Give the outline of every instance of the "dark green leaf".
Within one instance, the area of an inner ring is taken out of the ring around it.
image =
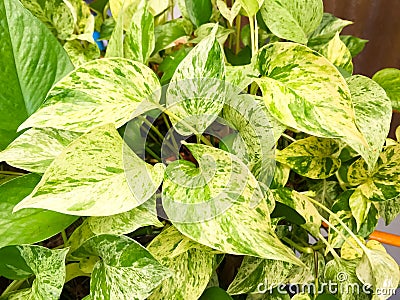
[[[385,90],[387,95],[390,99],[392,103],[393,109],[400,110],[400,70],[395,68],[387,68],[379,71],[371,78],[380,84]]]
[[[233,298],[224,290],[218,287],[211,287],[207,289],[206,289],[202,295],[199,299],[200,300],[233,300]]]
[[[212,4],[211,0],[185,0],[185,2],[186,10],[192,23],[196,25],[196,27],[198,27],[205,23],[206,23],[210,20],[212,13]]]
[[[353,57],[354,57],[360,53],[364,48],[368,40],[363,39],[349,35],[343,35],[339,37],[349,50],[352,56]]]

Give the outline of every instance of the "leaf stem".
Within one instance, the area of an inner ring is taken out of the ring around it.
[[[63,241],[64,245],[66,245],[68,241],[67,235],[65,230],[63,230],[62,229],[61,234]]]
[[[334,249],[331,245],[324,237],[320,232],[317,237],[325,244],[327,248],[331,253],[334,257],[336,259],[340,259],[340,258]]]
[[[239,14],[236,18],[236,33],[235,50],[235,54],[237,55],[239,53],[240,49],[240,43],[241,25],[241,15]]]
[[[290,136],[284,133],[282,133],[281,136],[293,142],[297,142],[297,140]]]
[[[143,121],[146,125],[148,125],[151,130],[161,139],[161,142],[164,138],[164,137],[156,127],[146,118],[142,116],[138,116],[139,119]]]
[[[25,279],[21,279],[23,280],[15,280],[9,285],[7,287],[1,295],[2,296],[3,296],[11,292],[18,290],[21,285],[27,280]]]
[[[0,174],[7,175],[11,175],[20,176],[27,175],[24,173],[10,171],[0,171]]]
[[[149,147],[147,146],[145,146],[145,150],[154,158],[159,162],[162,162],[161,158]]]
[[[315,252],[314,251],[311,247],[304,247],[296,243],[290,239],[286,237],[283,237],[282,240],[287,243],[294,248],[300,252],[305,253],[311,254]]]
[[[250,32],[251,44],[252,56],[254,56],[256,52],[255,47],[255,33],[254,22],[253,17],[249,17],[251,16],[247,17],[249,18]]]

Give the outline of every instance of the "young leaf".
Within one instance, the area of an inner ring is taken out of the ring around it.
[[[207,23],[202,25],[195,30],[194,35],[197,37],[189,41],[191,43],[198,43],[205,38],[209,36],[212,32],[214,27],[215,27],[215,23]],[[228,29],[222,26],[218,25],[218,28],[216,34],[216,38],[217,40],[221,45],[223,47],[229,35],[235,31],[232,29]]]
[[[17,291],[6,295],[10,299],[44,299],[55,300],[59,299],[64,284],[65,276],[65,258],[69,249],[57,249],[51,250],[40,246],[28,245],[22,245],[20,246],[9,246],[0,249],[0,255],[2,259],[0,263],[0,274],[6,277],[18,279],[27,278],[34,275],[35,277],[31,288]],[[25,267],[21,270],[21,264]],[[20,263],[15,264],[16,261]]]
[[[191,126],[197,132],[194,132],[174,119],[172,121],[179,133],[189,135],[193,133],[203,133],[206,128],[214,121],[222,109],[226,94],[224,82],[225,76],[224,61],[224,57],[222,49],[216,38],[217,24],[210,35],[193,48],[178,66],[172,78],[167,91],[166,100],[168,109]]]
[[[335,33],[337,34],[326,44],[318,51],[337,67],[339,71],[344,70],[351,76],[353,72],[353,66],[351,53],[344,43],[340,40],[339,33]]]
[[[188,16],[192,23],[198,27],[205,23],[206,23],[210,20],[212,13],[212,4],[211,0],[184,0],[185,5]]]
[[[159,95],[156,91],[160,88],[159,81],[153,71],[141,63],[121,58],[110,58],[93,61],[81,66],[57,83],[48,94],[46,101],[36,113],[20,126],[19,130],[31,127],[42,128],[46,127],[81,132],[87,132],[98,126],[114,122],[118,128],[133,117],[156,107],[152,102],[159,102]]]
[[[0,81],[0,112],[1,116],[0,125],[0,150],[4,149],[17,135],[16,129],[28,116],[35,112],[44,100],[49,89],[68,72],[72,70],[73,66],[64,50],[57,40],[43,24],[24,8],[18,0],[5,0],[0,3],[0,44],[0,64],[3,68],[2,75],[4,79]]]
[[[399,267],[395,260],[389,255],[386,252],[379,249],[373,249],[367,248],[364,253],[356,269],[357,276],[362,283],[367,284],[373,287],[376,299],[387,299],[388,295],[387,293],[397,289],[400,279],[400,274]],[[386,293],[382,293],[382,291],[386,291]]]
[[[77,216],[66,215],[46,210],[38,209],[28,209],[14,213],[12,212],[14,207],[33,190],[40,180],[40,176],[35,174],[31,174],[19,177],[5,183],[0,186],[0,248],[9,245],[36,243],[51,237],[66,228],[76,220]]]
[[[52,163],[43,176],[40,182],[28,197],[21,201],[13,210],[17,211],[26,208],[43,208],[69,214],[84,216],[106,216],[129,211],[149,199],[156,191],[162,180],[165,168],[160,164],[153,166],[149,165],[143,161],[132,151],[126,146],[113,125],[109,124],[97,128],[83,135],[69,145]],[[112,199],[112,206],[109,200]]]
[[[400,70],[393,68],[387,68],[381,70],[374,74],[372,79],[381,85],[385,90],[387,95],[392,102],[393,109],[400,111]]]
[[[339,150],[339,145],[334,139],[326,139],[315,137],[307,137],[309,138],[299,140],[291,144],[287,147],[277,153],[276,158],[277,161],[288,166],[297,173],[303,176],[314,179],[325,179],[333,175],[338,169],[340,165],[340,160],[334,156]]]
[[[355,113],[355,118],[356,124],[367,141],[368,143],[368,156],[364,158],[372,170],[382,150],[385,140],[388,135],[390,128],[390,123],[392,112],[391,102],[386,95],[384,90],[376,83],[372,80],[366,77],[360,75],[356,75],[346,79],[350,90]]]
[[[44,173],[50,164],[65,148],[65,147],[80,135],[79,133],[48,128],[31,128],[17,138],[4,150],[0,154],[0,161],[4,161],[12,166],[32,172],[39,173]]]
[[[273,43],[262,48],[257,57],[257,65],[262,76],[257,81],[263,93],[264,102],[272,115],[285,125],[318,137],[335,138],[340,138],[364,157],[368,157],[369,153],[366,141],[355,125],[355,116],[352,106],[350,92],[344,79],[333,65],[323,57],[305,46],[292,43]]]
[[[281,38],[299,43],[306,44],[308,40],[308,36],[315,30],[322,20],[323,12],[323,2],[320,0],[295,0],[291,1],[271,0],[266,0],[261,10],[261,14],[265,23],[272,32],[272,33]]]
[[[148,251],[135,241],[125,236],[121,236],[104,234],[92,237],[71,254],[75,257],[97,256],[101,258],[95,265],[91,277],[90,290],[92,299],[104,299],[139,300],[146,299],[162,281],[171,276],[171,272],[157,261]]]
[[[353,57],[354,57],[360,53],[364,48],[368,40],[362,39],[349,35],[341,35],[340,38],[349,50],[352,56]]]
[[[147,249],[159,260],[161,264],[169,269],[173,272],[173,276],[164,281],[160,287],[156,289],[148,299],[152,300],[165,299],[197,300],[203,292],[209,281],[216,263],[215,254],[212,249],[206,247],[196,243],[184,236],[172,226],[165,230],[160,234],[148,245]]]
[[[230,9],[227,6],[226,2],[222,0],[217,0],[216,3],[217,6],[221,14],[229,23],[232,26],[234,20],[239,13],[241,8],[241,6],[240,1],[235,1]]]
[[[192,163],[185,161],[177,161],[172,163],[167,167],[165,179],[163,185],[163,206],[168,216],[177,229],[185,235],[202,244],[227,253],[256,256],[271,259],[281,260],[297,264],[301,264],[291,251],[279,241],[271,227],[267,201],[271,201],[263,193],[257,181],[244,164],[235,156],[225,151],[198,144],[185,144],[199,164],[199,169]]]
[[[262,0],[238,0],[238,1],[249,17],[253,17],[260,9],[264,1]]]

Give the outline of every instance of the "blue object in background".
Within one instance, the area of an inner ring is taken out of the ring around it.
[[[103,42],[98,40],[100,37],[100,33],[96,31],[94,31],[93,36],[94,39],[100,50],[103,51],[105,50],[105,46],[104,46]]]

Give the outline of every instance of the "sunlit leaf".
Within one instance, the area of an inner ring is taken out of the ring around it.
[[[353,72],[353,67],[352,58],[351,54],[349,50],[339,37],[339,33],[337,33],[330,41],[318,51],[324,56],[331,62],[340,70],[345,70],[350,76]]]
[[[400,110],[400,70],[395,68],[387,68],[381,70],[374,74],[372,79],[380,84],[385,90],[387,95],[392,102],[393,109]]]

